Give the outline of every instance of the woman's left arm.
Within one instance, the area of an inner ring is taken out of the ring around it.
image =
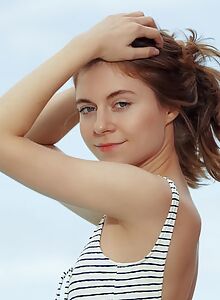
[[[61,50],[20,81],[5,94],[0,99],[0,142],[4,136],[15,136],[24,137],[26,133],[30,130],[35,121],[48,102],[55,93],[81,66],[96,57],[93,56],[95,51],[88,50],[87,44],[89,39],[89,35],[84,37],[81,33],[80,37],[77,37],[72,40]],[[91,48],[94,43],[91,42]],[[79,59],[75,59],[76,56]]]
[[[96,58],[100,57],[105,60],[114,61],[147,57],[153,56],[155,48],[151,47],[136,49],[129,46],[128,41],[137,38],[139,35],[154,39],[158,45],[162,45],[162,38],[156,29],[143,26],[148,24],[152,25],[150,20],[139,13],[129,14],[121,14],[109,17],[99,24],[95,26],[88,32],[83,33],[73,39],[62,49],[19,82],[0,98],[0,143],[4,135],[24,137],[48,102],[58,89],[64,85],[80,68],[88,62]],[[116,46],[112,43],[111,39],[118,40]],[[134,15],[134,22],[130,17]],[[127,37],[124,33],[127,28]],[[135,25],[135,18],[138,19]],[[126,16],[121,18],[122,15]]]

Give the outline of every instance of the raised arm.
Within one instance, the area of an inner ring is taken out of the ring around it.
[[[154,47],[135,48],[130,46],[136,38],[145,36],[149,39],[154,39],[157,45],[162,46],[163,40],[158,30],[147,26],[151,21],[141,13],[136,12],[128,14],[120,14],[108,17],[88,31],[70,41],[66,46],[20,81],[0,98],[0,171],[28,187],[50,198],[106,215],[125,221],[136,215],[136,209],[141,207],[140,214],[150,211],[152,214],[152,206],[156,202],[146,202],[145,194],[149,195],[150,200],[158,188],[159,178],[147,172],[143,172],[137,168],[128,164],[119,164],[111,162],[97,162],[76,158],[57,152],[31,140],[26,136],[47,104],[64,83],[68,80],[83,66],[95,58],[100,58],[106,61],[117,61],[148,57],[158,54]],[[147,207],[143,210],[141,206],[142,202]],[[145,187],[146,191],[142,191],[139,187]],[[139,203],[132,201],[137,198]],[[165,191],[161,189],[163,196]]]
[[[75,106],[75,88],[73,87],[66,90],[56,94],[52,97],[36,120],[32,127],[25,136],[29,139],[39,144],[41,144],[56,151],[62,152],[59,148],[53,145],[64,137],[79,121],[79,114]],[[72,211],[79,216],[92,224],[97,225],[101,219],[102,215],[89,210],[65,203],[60,201],[60,203]]]
[[[59,141],[73,128],[78,124],[79,120],[79,113],[76,108],[75,103],[75,88],[73,87],[63,91],[55,94],[49,101],[36,120],[31,128],[24,137],[26,137],[35,142],[44,145],[51,145],[55,144]]]

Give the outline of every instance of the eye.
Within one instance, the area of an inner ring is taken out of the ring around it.
[[[124,105],[120,108],[126,108],[131,104],[129,103],[124,101],[120,101],[115,104],[115,105],[119,104],[123,104]]]
[[[79,113],[80,113],[84,115],[85,115],[92,111],[93,110],[90,110],[95,108],[91,106],[87,106],[85,107],[80,108],[82,109],[78,109]],[[115,106],[119,104],[123,106],[118,108],[120,109],[118,110],[123,110],[121,109],[126,108],[131,104],[125,101],[119,101],[115,103]]]
[[[90,106],[86,106],[88,107],[84,107],[80,109],[79,108],[79,113],[83,114],[87,114],[89,113],[84,111],[87,109],[94,108]]]

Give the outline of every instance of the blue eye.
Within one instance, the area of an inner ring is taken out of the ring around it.
[[[79,108],[79,113],[83,114],[84,115],[88,114],[90,111],[93,111],[91,110],[95,108],[91,106],[87,106],[85,107],[84,107],[80,109]],[[130,103],[123,101],[118,101],[120,102],[116,102],[115,105],[120,104],[120,105],[123,104],[123,106],[118,108],[118,110],[122,110],[123,108],[127,108],[130,104]],[[87,112],[84,111],[87,110]]]
[[[79,112],[79,113],[86,114],[88,114],[88,112],[86,113],[84,111],[85,109],[94,108],[92,107],[84,107],[80,109]]]
[[[127,104],[124,106],[120,108],[122,108],[126,107],[130,105],[130,103],[122,101],[120,101],[115,104],[120,104],[118,103],[122,104],[120,103]]]

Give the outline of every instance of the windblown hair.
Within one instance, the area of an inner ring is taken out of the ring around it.
[[[170,34],[165,30],[160,30],[164,40],[164,45],[159,55],[150,58],[116,62],[110,62],[115,65],[125,74],[134,78],[138,78],[153,90],[159,102],[163,106],[173,107],[178,110],[179,114],[173,122],[174,126],[174,142],[180,165],[188,185],[192,188],[197,188],[203,184],[199,181],[204,178],[210,179],[209,175],[216,180],[220,182],[220,150],[219,146],[220,136],[220,94],[219,85],[220,73],[215,67],[207,66],[207,61],[213,59],[219,67],[220,52],[214,46],[204,43],[204,39],[198,38],[195,30],[188,29],[190,36],[185,35],[185,41],[176,40],[176,34]],[[88,68],[102,60],[99,58],[88,63],[84,68]],[[78,75],[74,76],[74,82],[76,87]]]

